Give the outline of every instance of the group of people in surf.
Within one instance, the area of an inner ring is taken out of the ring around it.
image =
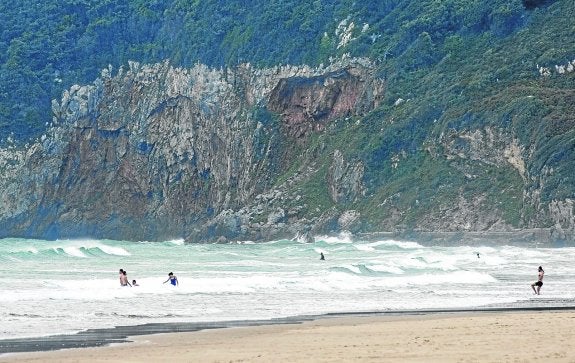
[[[137,280],[132,280],[132,281],[131,285],[130,283],[127,276],[127,271],[123,270],[125,269],[120,269],[119,271],[120,285],[123,286],[128,286],[132,287],[135,286],[139,286],[136,281]]]
[[[123,269],[120,269],[119,272],[120,285],[123,286],[128,286],[132,287],[135,286],[139,286],[136,280],[132,280],[132,283],[130,283],[127,276],[127,272]],[[171,285],[176,286],[178,285],[178,280],[176,276],[171,272],[168,275],[168,279],[163,283],[170,282]]]
[[[541,265],[538,268],[538,280],[531,285],[533,290],[536,295],[540,295],[540,290],[543,285],[544,271]],[[126,270],[121,269],[119,270],[120,284],[122,286],[139,286],[136,281],[137,280],[132,280],[131,285],[128,279]],[[163,282],[164,284],[168,282],[174,286],[178,286],[178,280],[176,276],[171,272],[169,272],[167,280]],[[325,260],[325,257],[323,253],[324,252],[320,252],[320,260]],[[477,253],[477,257],[479,258],[479,253]]]

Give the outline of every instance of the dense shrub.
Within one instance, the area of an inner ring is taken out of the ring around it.
[[[45,1],[21,0],[0,3],[0,141],[11,134],[23,141],[38,136],[50,120],[50,102],[73,84],[87,84],[98,76],[101,69],[111,64],[116,68],[130,60],[153,62],[169,59],[176,66],[190,66],[197,62],[217,67],[247,62],[260,66],[283,64],[320,64],[346,53],[356,56],[368,56],[380,62],[392,60],[404,70],[414,71],[437,62],[447,54],[470,57],[479,56],[465,50],[464,43],[477,41],[490,34],[506,38],[528,23],[528,10],[551,2],[540,0],[439,0],[373,0],[360,2],[349,0],[303,2],[294,0],[161,0],[51,0]],[[352,41],[341,45],[341,32],[336,31],[342,23],[347,25]],[[570,19],[567,14],[557,14],[558,27],[566,28]],[[549,45],[556,52],[545,57],[559,57],[566,51]],[[557,2],[568,5],[569,0]],[[545,50],[545,43],[538,47]],[[561,39],[554,39],[556,45]]]

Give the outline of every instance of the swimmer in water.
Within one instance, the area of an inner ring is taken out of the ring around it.
[[[129,283],[127,275],[127,271],[123,270],[121,270],[121,274],[120,279],[121,286],[128,286],[132,287],[133,286]]]
[[[164,284],[169,281],[172,284],[170,285],[177,286],[178,284],[178,280],[176,276],[171,272],[168,274],[168,278],[165,282],[164,280]]]

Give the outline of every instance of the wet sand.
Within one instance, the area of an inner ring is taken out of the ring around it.
[[[575,362],[575,310],[556,311],[447,313],[433,313],[417,315],[381,316],[348,316],[333,318],[323,318],[302,323],[213,329],[193,332],[147,335],[142,335],[131,338],[132,342],[103,347],[60,350],[48,352],[20,353],[0,356],[0,362],[537,362]]]

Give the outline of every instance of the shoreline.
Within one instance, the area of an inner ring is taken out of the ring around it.
[[[199,331],[130,336],[131,343],[97,347],[0,355],[0,362],[141,362],[146,361],[197,362],[253,362],[329,362],[333,361],[390,362],[461,362],[538,361],[575,362],[575,307],[558,309],[541,307],[529,309],[501,309],[431,312],[415,314],[390,314],[336,315],[289,324],[252,325],[206,329]]]
[[[543,306],[539,305],[527,306],[506,306],[442,309],[400,310],[345,312],[338,312],[315,315],[306,315],[272,319],[252,320],[238,320],[214,322],[195,322],[153,323],[119,326],[111,328],[90,329],[72,334],[63,334],[35,337],[4,339],[0,340],[0,363],[5,357],[31,353],[43,353],[56,351],[94,348],[128,344],[147,336],[162,334],[170,334],[191,333],[212,330],[289,325],[301,325],[310,322],[320,324],[324,321],[336,319],[394,319],[456,316],[470,314],[500,314],[558,312],[575,312],[575,302],[569,300],[567,305]]]

